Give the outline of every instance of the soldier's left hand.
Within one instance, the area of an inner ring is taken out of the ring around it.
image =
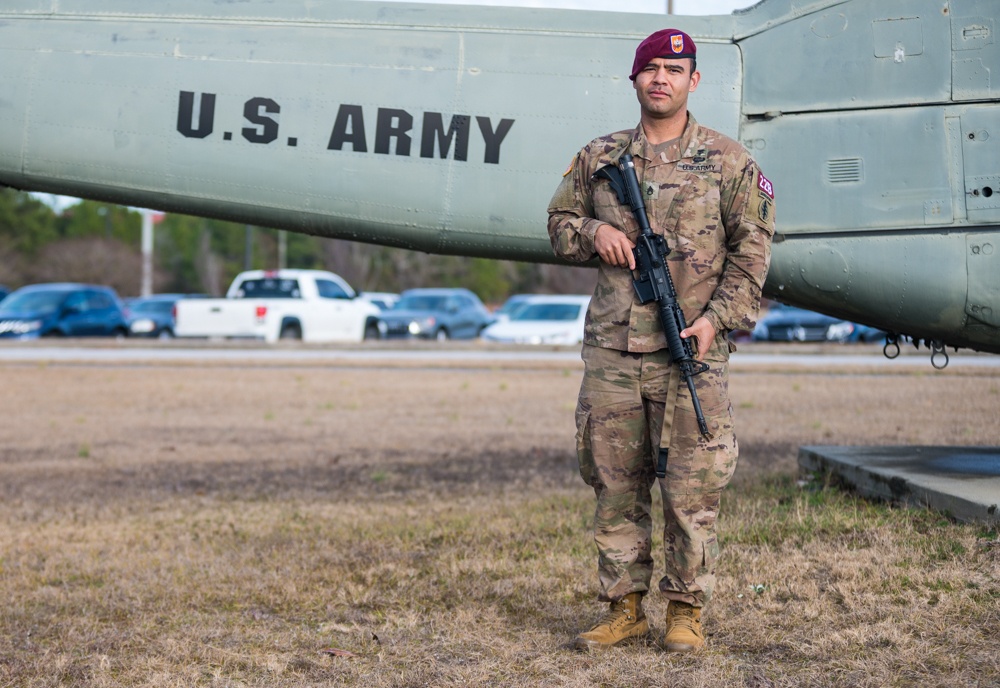
[[[681,338],[695,337],[695,341],[697,349],[696,359],[703,361],[716,336],[716,330],[710,321],[704,317],[699,317],[688,327],[680,332]]]

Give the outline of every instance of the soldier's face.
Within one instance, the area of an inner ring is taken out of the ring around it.
[[[700,72],[691,72],[692,62],[690,58],[673,59],[665,58],[653,58],[635,78],[634,85],[641,108],[646,115],[656,118],[668,119],[687,111],[688,95],[696,90],[700,77]]]

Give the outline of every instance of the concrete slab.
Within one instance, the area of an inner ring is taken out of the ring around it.
[[[798,460],[801,470],[811,473],[831,474],[865,495],[916,506],[928,507],[948,514],[961,521],[1000,524],[1000,447],[889,446],[800,446]]]

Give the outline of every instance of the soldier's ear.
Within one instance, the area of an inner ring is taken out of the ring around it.
[[[700,72],[696,70],[691,74],[691,80],[689,88],[689,92],[694,92],[696,89],[700,80]]]

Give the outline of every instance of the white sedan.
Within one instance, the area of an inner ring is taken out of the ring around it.
[[[481,336],[485,341],[525,344],[565,344],[569,345],[582,343],[585,317],[591,296],[579,295],[538,295],[528,297],[509,315],[509,319],[489,326],[483,331]]]

